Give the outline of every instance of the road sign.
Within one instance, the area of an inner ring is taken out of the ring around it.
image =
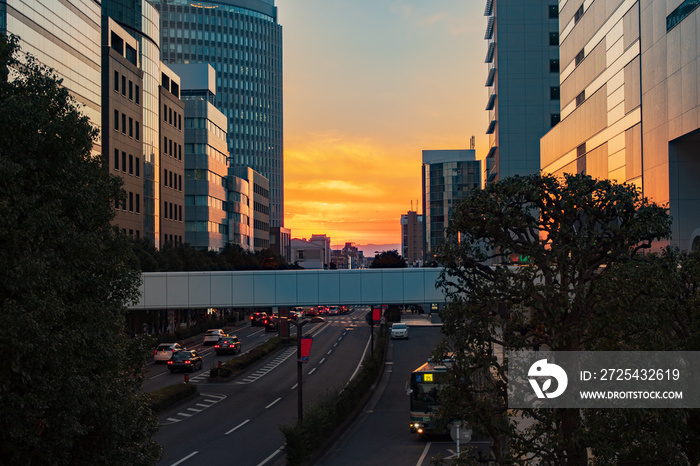
[[[452,440],[459,444],[464,444],[469,443],[471,439],[472,431],[467,425],[464,421],[453,421],[450,429],[450,433]]]

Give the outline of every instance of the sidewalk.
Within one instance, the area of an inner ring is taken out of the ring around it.
[[[428,314],[412,314],[410,312],[406,313],[401,313],[401,322],[406,323],[409,327],[430,326],[442,326],[442,322],[439,318],[439,315],[435,313],[430,315]]]

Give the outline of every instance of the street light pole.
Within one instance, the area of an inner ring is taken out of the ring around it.
[[[297,328],[297,372],[298,408],[298,421],[300,425],[303,417],[303,406],[302,383],[302,370],[301,349],[301,335],[302,337],[301,329],[307,322],[305,319],[300,322],[294,322]]]
[[[297,375],[298,405],[298,421],[300,425],[303,418],[303,403],[302,380],[302,352],[301,348],[302,336],[302,327],[309,322],[316,323],[325,322],[325,319],[318,317],[314,317],[309,320],[305,319],[300,321],[288,321],[292,324],[296,326],[297,332]]]

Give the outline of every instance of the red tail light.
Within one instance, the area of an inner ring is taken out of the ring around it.
[[[220,346],[221,345],[217,344],[216,343],[215,348],[219,348]]]
[[[173,364],[173,360],[172,362],[171,360],[166,363],[168,364]]]
[[[185,364],[189,364],[192,362],[188,360],[183,362],[185,362]]]

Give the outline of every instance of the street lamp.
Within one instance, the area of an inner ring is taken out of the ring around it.
[[[297,329],[297,371],[298,409],[298,421],[300,425],[303,417],[303,407],[302,384],[302,353],[301,349],[302,335],[302,327],[308,323],[320,323],[326,320],[322,318],[317,316],[310,319],[308,319],[293,321],[288,320],[289,323],[295,325]]]

